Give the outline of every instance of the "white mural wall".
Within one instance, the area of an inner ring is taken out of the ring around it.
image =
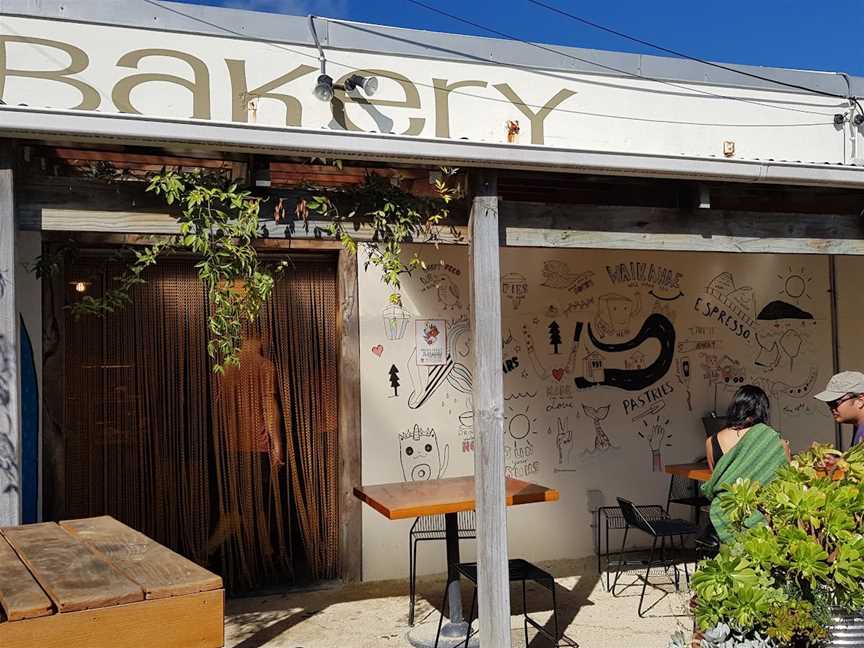
[[[592,511],[620,495],[641,503],[664,503],[669,483],[663,465],[691,461],[704,455],[703,415],[724,411],[736,388],[747,383],[761,385],[771,397],[773,423],[797,450],[814,440],[833,441],[833,423],[811,395],[832,373],[828,260],[824,257],[509,248],[501,252],[506,474],[560,489],[560,502],[513,507],[508,511],[510,554],[536,560],[586,556],[593,552]],[[389,290],[373,269],[360,273],[363,482],[369,484],[473,474],[472,381],[473,367],[467,251],[466,247],[417,248],[430,267],[404,280],[402,306],[388,305]],[[407,574],[407,537],[410,521],[391,522],[364,506],[364,579],[401,578]],[[444,570],[444,551],[429,546],[420,551],[420,573]],[[426,346],[443,347],[444,365],[418,365]]]

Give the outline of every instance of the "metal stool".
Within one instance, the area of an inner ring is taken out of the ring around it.
[[[529,646],[528,631],[529,624],[556,646],[564,645],[574,648],[578,648],[578,644],[567,636],[561,634],[558,623],[556,589],[554,577],[544,570],[523,559],[513,559],[508,561],[509,582],[522,582],[522,599],[523,623],[526,646]],[[527,581],[533,581],[550,591],[552,596],[552,607],[554,627],[554,635],[527,614]],[[460,575],[473,583],[474,587],[470,612],[468,618],[468,630],[463,647],[467,648],[472,635],[471,627],[477,602],[478,581],[477,562],[459,564],[457,568]],[[447,587],[445,587],[445,597],[442,605],[435,645],[437,648],[439,636],[443,619],[443,611],[447,596]]]
[[[623,516],[627,524],[622,542],[621,555],[622,562],[627,536],[630,528],[636,528],[650,535],[653,539],[645,574],[642,578],[643,584],[638,609],[639,618],[645,617],[642,608],[651,568],[656,565],[662,565],[667,571],[670,564],[665,558],[665,544],[666,538],[670,538],[670,546],[674,549],[674,537],[678,536],[684,549],[684,535],[695,535],[697,528],[690,522],[678,519],[666,519],[649,521],[631,501],[621,498],[617,498]],[[679,586],[678,567],[674,563],[670,563],[675,573],[675,586],[677,591]],[[658,538],[661,542],[661,555],[660,560],[654,561]],[[612,593],[614,597],[620,571],[617,571],[612,586]],[[686,581],[689,585],[689,573],[685,559],[684,567]]]
[[[446,541],[446,528],[444,515],[418,516],[409,531],[409,586],[410,590],[408,622],[410,627],[414,625],[415,611],[417,569],[416,565],[417,557],[417,543],[425,541]],[[461,512],[457,513],[459,531],[458,535],[460,540],[467,539],[476,539],[476,519],[475,510]]]

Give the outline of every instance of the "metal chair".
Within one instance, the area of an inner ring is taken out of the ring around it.
[[[523,559],[510,559],[508,563],[509,582],[522,582],[522,597],[523,625],[525,636],[525,645],[529,646],[528,629],[529,625],[551,642],[557,647],[563,644],[573,648],[578,648],[578,644],[565,635],[561,634],[558,622],[556,588],[553,576],[535,565]],[[550,591],[552,599],[552,607],[554,630],[554,635],[534,619],[529,616],[527,610],[527,581],[532,581]],[[478,580],[477,562],[459,564],[457,568],[460,575],[474,584],[471,608],[468,618],[468,631],[465,638],[464,648],[468,648],[469,642],[472,636],[471,628],[477,604]],[[435,644],[437,648],[443,617],[444,606],[447,600],[448,582],[442,604]]]
[[[416,584],[417,570],[416,564],[417,558],[417,543],[427,541],[446,541],[445,515],[419,516],[413,524],[409,533],[409,586],[410,590],[408,619],[409,626],[413,626],[415,617]],[[476,539],[476,515],[474,510],[460,512],[457,515],[459,532],[459,539]]]
[[[610,574],[609,569],[613,564],[610,558],[610,530],[626,530],[627,524],[622,514],[620,507],[616,506],[602,506],[597,508],[595,524],[598,575],[600,575],[602,585],[603,565],[605,560],[605,588],[607,592],[611,590]],[[638,509],[647,520],[665,519],[669,517],[666,510],[660,505],[637,505]],[[642,564],[643,561],[618,561],[615,565],[619,567],[623,565],[634,564]]]
[[[669,518],[649,521],[631,501],[618,497],[617,500],[626,524],[620,555],[622,561],[628,533],[631,528],[635,528],[651,536],[653,539],[644,577],[640,576],[643,580],[643,584],[638,607],[638,614],[640,618],[645,617],[642,608],[651,568],[657,565],[662,565],[667,572],[670,566],[675,570],[674,583],[677,591],[679,587],[678,567],[675,563],[667,561],[665,555],[665,548],[666,538],[670,539],[670,547],[674,549],[674,538],[679,536],[681,543],[681,548],[684,549],[684,537],[697,534],[696,526],[685,520]],[[620,573],[620,569],[616,574],[612,587],[612,595],[616,595],[615,591]],[[661,555],[659,560],[654,560],[658,539],[661,543],[660,549]],[[689,585],[689,573],[685,559],[684,567],[686,581]]]
[[[673,504],[677,504],[690,507],[695,509],[695,521],[698,526],[702,508],[710,504],[709,500],[700,494],[700,482],[675,474],[671,475],[669,491],[667,498],[666,511],[671,517],[670,506]]]

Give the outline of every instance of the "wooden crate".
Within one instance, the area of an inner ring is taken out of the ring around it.
[[[130,648],[144,646],[159,646],[163,648],[218,648],[224,645],[224,593],[221,578],[112,518],[106,516],[64,522],[35,524],[0,529],[0,645],[4,648],[67,648],[72,645],[93,648]]]

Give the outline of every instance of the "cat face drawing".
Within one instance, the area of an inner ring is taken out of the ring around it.
[[[433,428],[424,429],[418,425],[414,425],[413,429],[399,435],[399,445],[400,459],[404,481],[423,481],[442,477],[446,470],[449,459],[449,444],[444,444],[443,457],[440,450],[437,435]]]

